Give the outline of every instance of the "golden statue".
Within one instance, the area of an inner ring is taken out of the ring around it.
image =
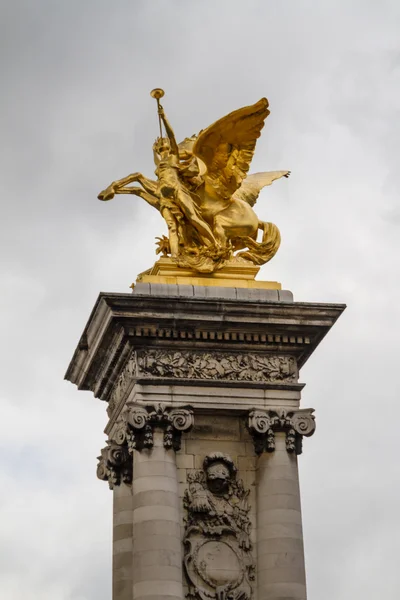
[[[282,177],[289,177],[290,171],[265,172],[247,175],[255,149],[256,143],[269,113],[267,99],[263,98],[255,104],[235,111],[220,119],[206,129],[178,144],[173,130],[159,101],[164,95],[163,89],[155,89],[150,93],[157,100],[160,130],[160,135],[153,146],[156,180],[151,180],[139,173],[134,173],[114,182],[97,196],[102,201],[111,200],[115,194],[132,194],[140,197],[159,210],[168,227],[168,237],[159,238],[157,253],[169,256],[178,267],[190,269],[200,273],[212,273],[233,262],[251,263],[261,265],[269,261],[276,253],[280,244],[280,232],[274,224],[260,221],[253,209],[262,188]],[[262,241],[257,241],[258,230],[262,231]],[[161,134],[163,124],[166,135]],[[135,182],[140,186],[130,186]]]

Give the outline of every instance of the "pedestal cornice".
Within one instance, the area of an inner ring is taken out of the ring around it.
[[[94,396],[109,402],[113,394],[128,396],[134,383],[155,384],[160,380],[183,384],[189,380],[201,386],[229,384],[244,387],[292,386],[297,384],[298,369],[302,367],[346,307],[341,304],[298,303],[279,300],[278,292],[284,298],[291,298],[290,292],[261,290],[258,296],[250,290],[228,290],[235,298],[218,297],[218,289],[212,290],[214,297],[201,297],[202,289],[195,296],[194,286],[179,286],[191,289],[192,296],[171,296],[177,286],[157,285],[156,293],[126,294],[100,293],[65,376],[80,389],[93,391]],[[166,365],[162,373],[162,356],[181,364],[169,370]],[[220,364],[233,366],[229,375],[220,372]],[[259,362],[258,374],[251,377],[252,361]],[[275,369],[275,376],[268,375],[280,361],[286,375]],[[262,300],[260,293],[277,295],[274,301]]]

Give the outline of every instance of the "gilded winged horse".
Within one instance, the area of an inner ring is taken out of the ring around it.
[[[113,183],[98,195],[99,200],[110,200],[117,194],[133,194],[139,196],[158,209],[167,223],[169,234],[168,244],[161,242],[161,250],[181,266],[190,267],[201,272],[212,272],[222,267],[229,260],[246,260],[259,265],[266,263],[274,256],[280,245],[280,232],[274,224],[260,221],[253,209],[261,189],[279,178],[289,176],[289,171],[265,172],[247,175],[259,136],[269,112],[267,99],[263,98],[256,104],[239,109],[222,118],[198,134],[178,144],[173,131],[162,106],[158,103],[159,116],[165,128],[166,137],[160,136],[153,147],[157,180],[151,180],[139,173],[134,173]],[[257,243],[258,230],[262,230],[262,241]],[[136,182],[140,186],[130,186]],[[235,257],[234,252],[239,250]]]

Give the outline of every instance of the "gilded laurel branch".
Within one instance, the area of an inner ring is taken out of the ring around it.
[[[174,132],[158,100],[165,94],[159,88],[153,96],[157,100],[160,125],[160,136],[153,145],[156,179],[152,180],[137,172],[112,183],[97,196],[102,201],[111,200],[117,194],[130,194],[140,197],[159,211],[168,228],[168,237],[159,237],[157,253],[170,257],[178,266],[211,273],[221,268],[230,261],[242,261],[259,265],[266,263],[274,256],[280,246],[280,233],[275,224],[260,220],[253,209],[261,190],[281,177],[289,177],[289,171],[279,171],[265,172],[248,175],[256,144],[269,112],[269,101],[264,97],[256,103],[233,111],[196,135],[177,143]],[[257,237],[261,230],[261,241]]]

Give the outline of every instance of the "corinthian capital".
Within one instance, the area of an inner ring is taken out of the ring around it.
[[[275,450],[275,431],[282,431],[286,433],[286,447],[288,452],[295,452],[300,455],[302,451],[302,440],[303,436],[309,437],[314,433],[316,425],[315,424],[314,409],[300,409],[292,411],[283,409],[258,410],[254,409],[249,413],[248,418],[247,426],[253,438],[256,453],[260,454],[264,451],[271,452]]]

